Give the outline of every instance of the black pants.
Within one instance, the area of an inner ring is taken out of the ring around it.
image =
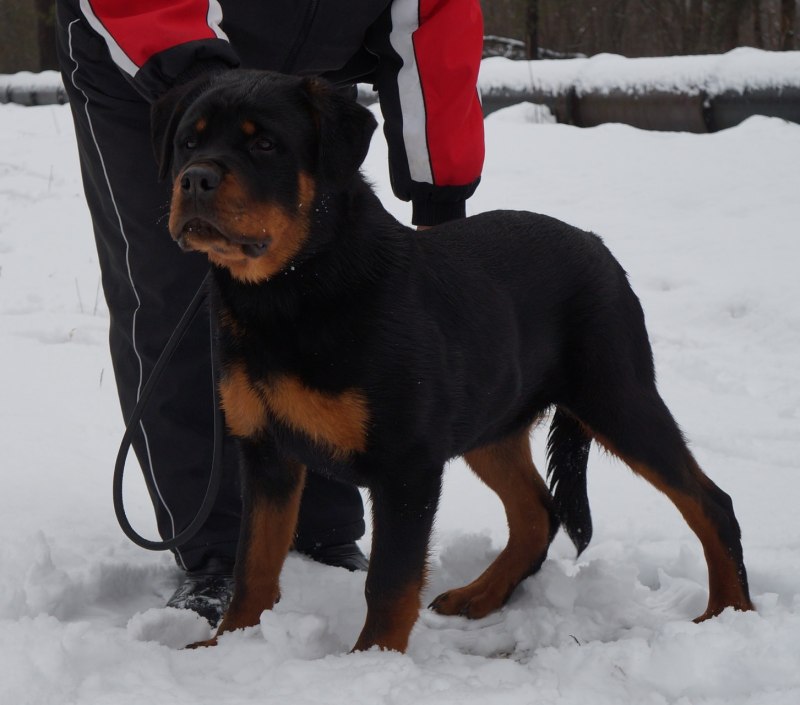
[[[58,49],[61,69],[73,113],[86,200],[90,209],[102,274],[103,289],[110,312],[110,347],[121,406],[127,420],[158,356],[209,267],[204,256],[181,253],[170,237],[166,225],[171,184],[159,182],[149,135],[149,104],[140,97],[112,62],[105,44],[80,15],[76,0],[58,2]],[[187,526],[201,504],[212,458],[213,390],[208,317],[199,316],[188,333],[149,404],[133,444],[155,508],[159,532],[164,539],[172,536]],[[364,531],[363,506],[357,489],[310,473],[305,491],[295,546],[301,550],[315,545],[348,542],[361,537]],[[196,537],[175,551],[177,563],[187,570],[199,569],[209,556],[235,557],[241,506],[235,443],[226,437],[224,452],[225,477],[213,513]]]

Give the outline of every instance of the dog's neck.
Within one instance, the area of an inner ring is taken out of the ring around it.
[[[238,281],[224,268],[214,268],[215,279],[220,299],[226,307],[235,309],[238,316],[270,316],[292,317],[304,308],[317,302],[331,303],[365,295],[374,283],[386,277],[390,271],[406,266],[410,230],[387,212],[367,182],[358,174],[346,189],[332,190],[320,189],[310,210],[311,214],[308,235],[300,253],[269,279],[258,284],[249,284]],[[259,290],[257,296],[252,296],[254,288]]]

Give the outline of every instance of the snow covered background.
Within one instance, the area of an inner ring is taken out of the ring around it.
[[[499,56],[482,61],[479,86],[484,93],[499,90],[531,90],[555,94],[562,93],[574,86],[578,95],[608,92],[615,89],[631,93],[639,93],[653,90],[694,94],[703,91],[711,97],[730,91],[743,92],[747,90],[777,88],[790,86],[797,87],[800,83],[800,51],[788,52],[773,52],[747,47],[741,47],[722,54],[661,57],[629,58],[612,54],[600,54],[586,58],[544,61],[515,61]]]
[[[775,52],[747,47],[740,47],[723,54],[662,57],[629,58],[613,54],[600,54],[586,58],[560,60],[516,61],[501,57],[483,59],[480,72],[479,87],[483,94],[499,91],[535,91],[553,94],[563,93],[573,86],[579,95],[617,90],[632,93],[639,93],[653,90],[694,94],[704,91],[710,98],[729,91],[740,92],[754,90],[800,86],[800,51]],[[0,74],[0,102],[21,93],[40,92],[43,97],[55,96],[62,83],[58,71],[45,71],[40,73],[22,72],[9,75]]]
[[[509,705],[546,704],[629,705],[796,705],[800,700],[800,201],[800,126],[760,117],[715,135],[649,133],[614,124],[586,130],[530,121],[537,111],[520,104],[487,119],[487,166],[471,212],[503,207],[539,210],[601,234],[629,272],[647,314],[662,391],[704,468],[733,498],[744,535],[744,551],[758,613],[728,613],[698,626],[690,621],[705,609],[708,578],[700,545],[666,499],[611,458],[593,452],[589,477],[596,536],[578,561],[567,539],[559,535],[541,572],[523,583],[503,611],[477,622],[422,613],[406,653],[348,653],[364,621],[363,577],[291,556],[283,574],[283,600],[259,627],[225,636],[217,648],[183,652],[179,647],[208,633],[199,617],[162,607],[180,577],[169,556],[138,550],[118,530],[111,507],[111,471],[122,428],[106,345],[107,323],[88,215],[83,201],[68,106],[0,108],[0,701],[3,705],[223,703]],[[448,470],[427,599],[474,578],[503,547],[506,527],[499,502],[458,461]],[[389,194],[384,141],[377,135],[365,167],[390,209],[406,221],[410,211]],[[143,483],[132,467],[126,487],[128,509],[137,529],[156,535]],[[544,428],[532,440],[536,460],[543,467]]]

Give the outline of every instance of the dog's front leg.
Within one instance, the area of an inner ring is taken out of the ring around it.
[[[440,494],[442,468],[437,468],[424,473],[411,473],[403,471],[391,475],[389,480],[370,488],[373,517],[373,540],[365,591],[368,609],[366,621],[355,647],[355,651],[366,650],[374,646],[405,652],[411,630],[419,615],[421,591],[424,585],[429,540]]]
[[[202,645],[213,645],[222,633],[258,624],[262,612],[272,608],[280,597],[279,578],[282,567],[293,541],[306,471],[304,465],[277,457],[270,444],[240,438],[243,511],[234,577],[234,589],[231,603],[213,639]]]

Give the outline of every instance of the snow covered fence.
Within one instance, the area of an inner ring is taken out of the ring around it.
[[[36,105],[63,104],[69,101],[59,73],[55,71],[45,71],[40,73],[22,72],[11,74],[0,74],[0,103],[14,103],[29,106]]]
[[[486,114],[522,101],[547,105],[560,122],[588,127],[608,122],[626,123],[644,129],[711,132],[733,126],[753,115],[767,115],[800,123],[800,52],[770,52],[748,48],[740,48],[722,55],[687,56],[629,59],[620,56],[604,54],[585,59],[521,62],[498,57],[483,60],[479,83]]]
[[[560,60],[516,61],[500,57],[486,58],[482,63],[479,82],[485,114],[524,101],[548,106],[559,122],[588,127],[610,122],[619,122],[645,129],[697,132],[713,132],[736,125],[752,115],[766,115],[800,123],[800,52],[771,52],[748,48],[740,48],[723,55],[664,57],[631,59],[605,54],[587,58]],[[67,98],[58,72],[48,71],[40,74],[24,73],[0,76],[0,103],[12,102],[27,105],[65,103]],[[361,89],[359,99],[365,103],[375,102],[374,93]]]

